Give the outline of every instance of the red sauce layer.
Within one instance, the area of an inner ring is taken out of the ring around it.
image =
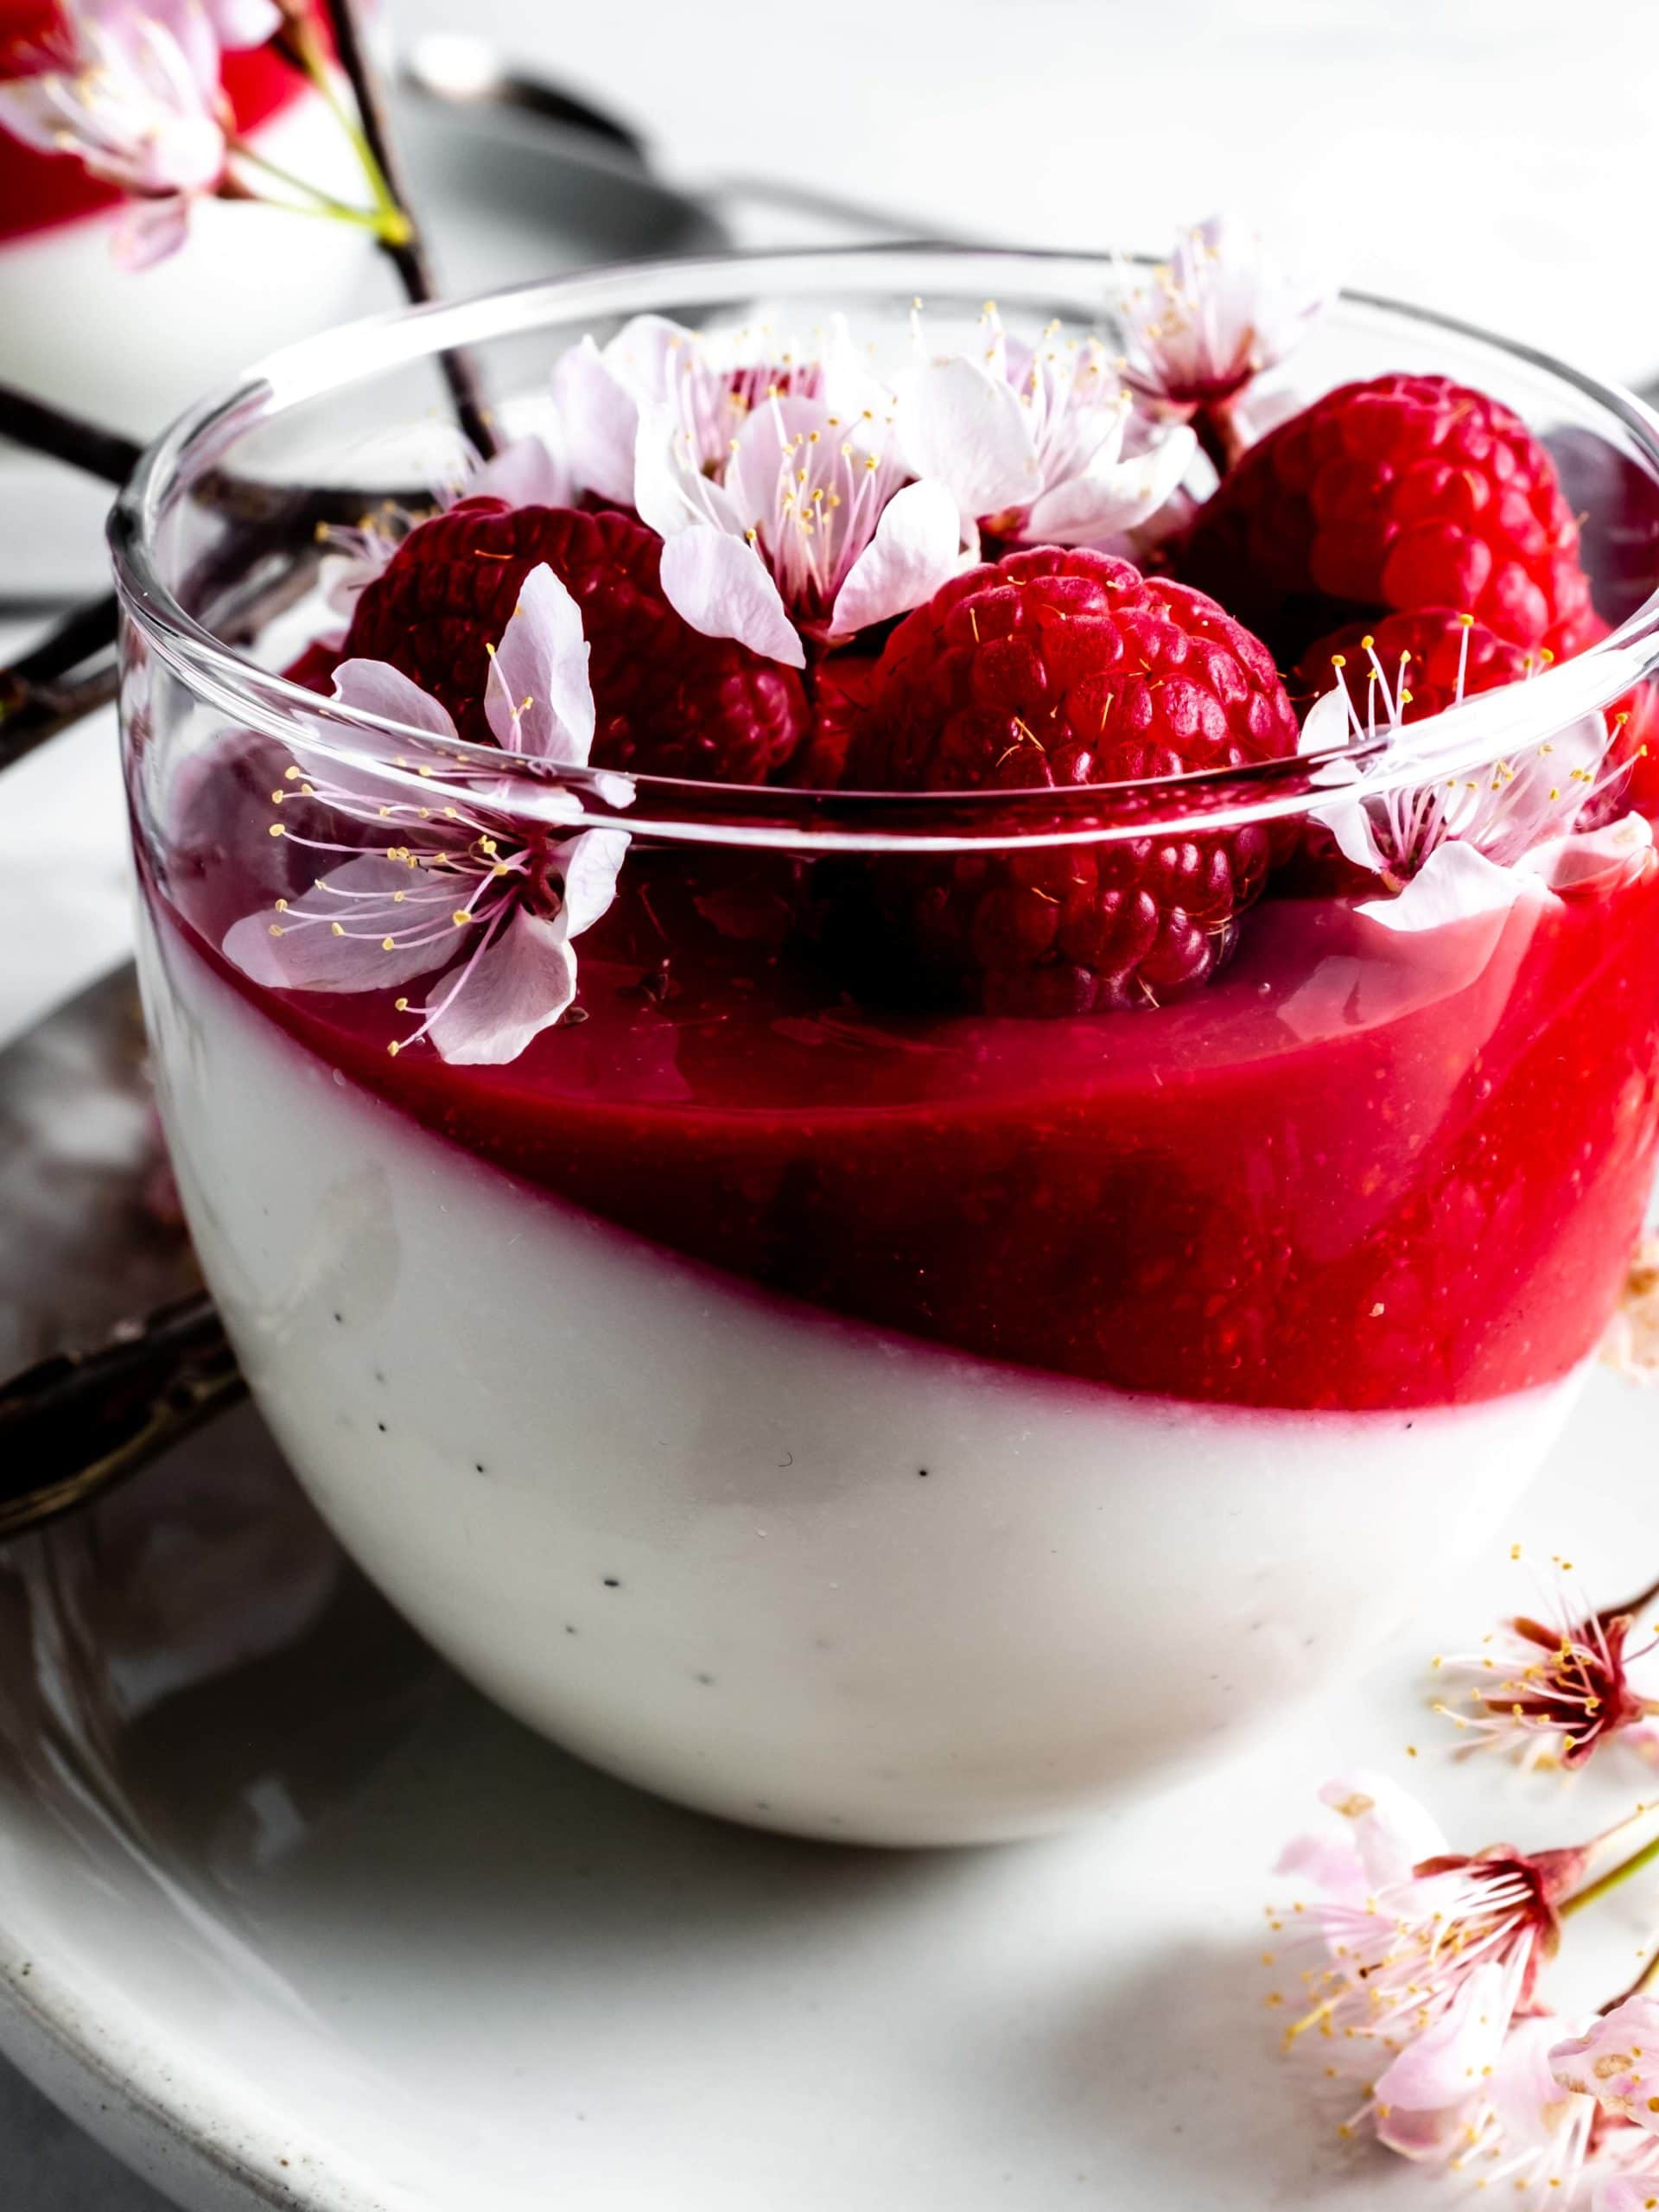
[[[1270,899],[1253,914],[1232,968],[1200,996],[1160,1010],[1058,1021],[883,1014],[857,1006],[772,927],[781,882],[742,862],[634,849],[617,906],[581,944],[581,1023],[548,1033],[507,1068],[451,1067],[422,1047],[390,1058],[385,1046],[410,1027],[385,998],[264,993],[219,970],[297,1042],[431,1131],[522,1179],[654,1241],[798,1299],[979,1355],[1135,1390],[1252,1406],[1367,1409],[1477,1402],[1559,1378],[1591,1352],[1614,1304],[1653,1176],[1659,988],[1659,865],[1610,893],[1408,938],[1381,930],[1338,899]],[[207,840],[171,887],[209,945],[260,896],[215,865],[230,849]]]

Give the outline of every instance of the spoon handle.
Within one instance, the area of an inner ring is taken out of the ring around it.
[[[99,1496],[243,1396],[246,1389],[215,1309],[205,1294],[178,1301],[120,1331],[104,1345],[86,1353],[54,1355],[0,1385],[0,1540],[32,1529]]]

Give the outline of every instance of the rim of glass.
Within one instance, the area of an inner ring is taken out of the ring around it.
[[[462,741],[435,750],[430,736],[340,705],[262,667],[193,618],[162,580],[154,557],[155,532],[176,498],[251,430],[292,408],[452,348],[530,335],[541,327],[639,313],[719,287],[734,297],[792,288],[906,297],[934,286],[954,299],[1014,293],[1036,273],[1052,280],[1055,298],[1095,299],[1103,315],[1121,270],[1157,266],[1153,256],[921,243],[736,252],[619,264],[421,307],[391,309],[288,346],[185,412],[146,449],[115,502],[107,527],[121,607],[156,655],[196,696],[247,727],[343,766],[371,760],[387,779],[441,797],[445,760],[464,772],[454,791],[463,798],[483,772],[496,778],[501,811],[568,824],[573,797],[588,819],[683,840],[825,850],[950,850],[1107,841],[1220,830],[1303,813],[1331,794],[1321,772],[1335,760],[1365,766],[1367,790],[1379,795],[1481,770],[1612,701],[1659,668],[1659,587],[1611,634],[1573,659],[1409,725],[1408,732],[1249,766],[1057,791],[827,792],[544,766]],[[1659,487],[1659,416],[1634,396],[1535,348],[1447,314],[1344,289],[1339,305],[1359,319],[1475,342],[1569,390],[1621,429]]]

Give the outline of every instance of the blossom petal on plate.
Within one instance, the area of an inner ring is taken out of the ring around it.
[[[1592,2023],[1585,2035],[1559,2042],[1549,2050],[1548,2062],[1554,2080],[1566,2089],[1594,2098],[1598,2103],[1651,2134],[1659,2134],[1659,1999],[1641,1995],[1629,1999]]]
[[[573,938],[588,929],[609,906],[614,896],[618,874],[630,841],[626,832],[596,830],[584,833],[562,849],[560,858],[563,873],[563,903],[568,934]]]
[[[754,517],[743,515],[728,493],[703,474],[690,438],[671,410],[656,409],[641,412],[629,499],[642,520],[666,541],[695,526],[707,524],[739,537]]]
[[[1351,1838],[1310,1834],[1293,1839],[1284,1848],[1274,1867],[1274,1874],[1311,1882],[1325,1899],[1361,1910],[1377,1885],[1371,1880]]]
[[[1325,1783],[1319,1793],[1320,1801],[1353,1823],[1353,1843],[1372,1887],[1380,1889],[1406,1880],[1421,1861],[1446,1853],[1446,1839],[1430,1813],[1408,1791],[1383,1773],[1361,1769]]]
[[[1454,838],[1436,847],[1416,875],[1395,896],[1361,903],[1355,912],[1396,933],[1427,931],[1506,910],[1525,897],[1548,900],[1553,895],[1537,877],[1493,862],[1472,843]]]
[[[111,255],[118,267],[131,274],[158,264],[181,249],[188,239],[191,201],[182,194],[131,200],[126,205],[111,238]]]
[[[1592,2201],[1592,2212],[1652,2212],[1659,2203],[1659,2176],[1650,2172],[1608,2176],[1599,2182]]]
[[[346,708],[415,730],[456,742],[458,735],[454,721],[442,703],[389,663],[372,658],[354,658],[342,662],[334,672],[334,698]]]
[[[1554,2078],[1550,2052],[1561,2043],[1568,2022],[1548,2015],[1537,2015],[1513,2023],[1487,2090],[1505,2143],[1515,2147],[1540,2145],[1559,2140],[1563,2131],[1576,2120],[1586,2126],[1593,2110],[1592,2101],[1565,2088]]]
[[[634,399],[604,359],[592,337],[584,337],[579,345],[568,350],[556,363],[551,380],[554,396],[569,442],[569,462],[577,484],[624,507],[632,503],[639,410]]]
[[[488,461],[481,461],[466,472],[461,497],[498,497],[513,506],[568,506],[573,503],[576,489],[569,466],[542,435],[531,435],[509,442]]]
[[[882,510],[873,539],[854,563],[842,583],[832,609],[830,635],[841,638],[922,605],[958,570],[961,563],[960,512],[957,500],[943,484],[922,480],[899,490]]]
[[[1138,526],[1162,509],[1185,478],[1198,445],[1192,429],[1180,426],[1170,429],[1146,450],[1121,459],[1111,446],[1103,448],[1084,474],[1044,493],[1032,505],[1020,533],[1027,542],[1066,545],[1086,545]]]
[[[1477,2100],[1472,2091],[1470,2096],[1447,2107],[1417,2109],[1399,2104],[1379,2103],[1373,2110],[1373,2126],[1378,2141],[1397,2155],[1419,2163],[1446,2163],[1467,2140],[1471,2107]]]
[[[1421,2113],[1458,2107],[1479,2091],[1498,2057],[1513,2012],[1518,1978],[1503,1967],[1492,1962],[1473,1969],[1440,2018],[1408,2042],[1376,2081],[1376,2105]]]
[[[486,694],[486,715],[491,729],[504,749],[533,758],[582,766],[588,759],[595,728],[595,709],[588,672],[589,650],[575,599],[547,564],[542,563],[526,575],[512,614],[491,658]]]
[[[1632,811],[1601,829],[1548,842],[1525,855],[1516,866],[1536,876],[1556,893],[1586,895],[1604,893],[1643,871],[1654,848],[1653,827],[1643,815]]]
[[[1025,411],[1010,383],[963,355],[906,372],[901,382],[895,435],[911,474],[944,484],[966,517],[978,518],[1025,505],[1041,490],[1041,478]]]
[[[537,1034],[557,1021],[575,999],[576,969],[564,914],[549,920],[520,909],[515,911],[499,932],[450,987],[449,999],[429,1020],[427,1033],[443,1058],[458,1065],[503,1065],[518,1058]]]
[[[662,550],[661,581],[664,594],[684,620],[704,635],[734,639],[760,655],[798,668],[805,666],[804,651],[774,581],[760,555],[746,537],[731,534],[710,524],[697,524],[667,539]]]
[[[456,900],[454,879],[422,870],[380,855],[364,854],[345,862],[281,910],[264,910],[237,921],[223,939],[224,956],[252,981],[268,988],[349,993],[393,988],[446,963],[456,950],[456,938],[443,926]]]

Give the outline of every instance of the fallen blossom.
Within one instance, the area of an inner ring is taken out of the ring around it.
[[[1522,1612],[1504,1620],[1476,1652],[1448,1654],[1435,1660],[1435,1669],[1465,1694],[1466,1710],[1440,1700],[1435,1707],[1465,1732],[1467,1747],[1512,1751],[1527,1765],[1549,1764],[1570,1770],[1584,1764],[1605,1745],[1618,1737],[1644,1749],[1653,1735],[1649,1724],[1659,1703],[1643,1694],[1632,1681],[1630,1669],[1659,1648],[1659,1637],[1652,1634],[1634,1649],[1629,1646],[1637,1612],[1656,1598],[1652,1589],[1624,1605],[1592,1612],[1570,1587],[1559,1563],[1544,1587],[1540,1618]]]
[[[1558,1940],[1557,1905],[1581,1878],[1587,1859],[1582,1849],[1527,1854],[1500,1845],[1471,1855],[1449,1853],[1430,1815],[1407,1793],[1377,1776],[1363,1773],[1325,1785],[1319,1796],[1350,1823],[1346,1835],[1299,1838],[1281,1859],[1279,1872],[1310,1878],[1323,1895],[1295,1911],[1319,1941],[1324,1962],[1305,1974],[1306,2007],[1284,2031],[1287,2046],[1307,2035],[1370,2049],[1384,2069],[1433,2029],[1440,2041],[1428,2047],[1428,2064],[1442,2043],[1486,2037],[1495,2050],[1516,2012],[1530,2005],[1539,1969]],[[1480,1973],[1478,2008],[1464,1993]],[[1427,2094],[1420,2088],[1395,2101],[1405,2105]]]

